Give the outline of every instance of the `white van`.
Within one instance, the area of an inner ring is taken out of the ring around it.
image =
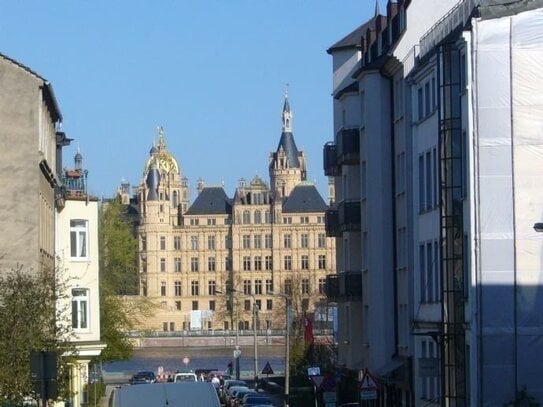
[[[195,373],[187,373],[183,372],[185,373],[176,373],[174,377],[174,382],[194,382],[198,381]]]
[[[110,397],[109,404],[110,407],[162,407],[166,405],[175,406],[206,407],[221,407],[218,397],[217,392],[211,383],[199,382],[179,382],[177,383],[161,383],[144,386],[125,386],[114,389]]]

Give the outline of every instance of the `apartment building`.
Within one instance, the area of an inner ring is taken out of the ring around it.
[[[98,230],[98,199],[89,195],[87,191],[87,171],[83,166],[83,158],[79,150],[74,157],[74,169],[63,169],[61,180],[65,193],[65,207],[57,214],[57,242],[56,249],[59,276],[64,291],[59,300],[58,308],[64,312],[61,323],[68,323],[73,333],[70,342],[74,349],[71,362],[69,366],[70,406],[77,407],[86,404],[85,386],[93,378],[88,366],[92,359],[98,356],[106,345],[100,341],[99,261]]]
[[[541,76],[534,71],[541,61],[541,43],[533,30],[541,24],[541,1],[516,2],[488,1],[389,1],[386,16],[378,14],[329,49],[333,59],[335,141],[324,146],[325,174],[336,177],[336,204],[327,217],[327,232],[337,238],[338,276],[329,277],[328,298],[338,301],[340,336],[339,360],[352,370],[367,368],[378,380],[380,405],[499,405],[515,399],[517,391],[525,387],[528,394],[542,401],[541,385],[532,379],[538,359],[529,357],[527,342],[537,349],[543,337],[532,313],[539,309],[537,297],[541,240],[532,227],[540,216],[541,196],[538,190],[541,168],[533,154],[538,154],[542,146],[534,132],[541,127],[536,93],[528,90],[540,85]],[[342,288],[341,276],[346,279],[353,262],[360,270],[361,288],[356,298]],[[351,307],[359,307],[363,312],[353,318]],[[357,157],[358,161],[346,161],[346,152]],[[347,131],[359,135],[347,143]],[[357,208],[354,215],[345,209],[348,205]]]

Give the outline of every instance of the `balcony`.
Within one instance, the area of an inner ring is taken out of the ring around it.
[[[358,165],[360,162],[360,133],[358,128],[342,128],[337,135],[338,144],[337,145],[337,162],[339,166],[344,165]]]
[[[326,235],[329,237],[341,237],[341,231],[339,225],[338,209],[328,209],[325,213],[325,225]]]
[[[338,219],[339,229],[343,232],[347,232],[360,231],[361,227],[361,205],[360,201],[341,201],[338,206]]]
[[[329,301],[337,302],[356,301],[362,301],[362,276],[361,272],[355,271],[349,271],[347,272],[341,272],[336,275],[328,275],[326,278],[325,294]]]
[[[324,145],[323,152],[323,162],[324,172],[326,176],[337,176],[341,174],[341,170],[338,164],[337,150],[336,146],[333,142],[329,142]]]

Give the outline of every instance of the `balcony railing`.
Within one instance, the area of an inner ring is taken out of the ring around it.
[[[357,165],[360,161],[360,132],[358,128],[342,128],[338,133],[337,138],[338,142],[337,147],[337,153],[338,155],[337,160],[339,165]]]
[[[325,213],[325,227],[326,233],[328,237],[341,237],[341,231],[339,223],[338,210],[336,209],[328,209]]]
[[[362,301],[362,273],[358,271],[349,271],[347,272],[341,272],[336,275],[328,275],[326,278],[326,285],[325,289],[326,295],[329,301],[341,302],[350,301]]]
[[[339,228],[342,232],[353,231],[360,231],[361,227],[361,205],[360,201],[341,201],[338,206],[338,218]]]
[[[324,145],[323,150],[323,162],[324,172],[326,176],[337,176],[341,173],[339,165],[338,167],[337,146],[333,142],[329,142]]]

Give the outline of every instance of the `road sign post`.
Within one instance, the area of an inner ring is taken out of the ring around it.
[[[377,382],[367,369],[362,370],[360,373],[361,378],[360,383],[360,401],[373,400],[377,400],[379,396],[378,393],[379,386],[378,386]]]
[[[236,380],[240,380],[240,362],[241,350],[240,350],[238,345],[236,345],[236,349],[234,350],[233,355],[236,361]]]

